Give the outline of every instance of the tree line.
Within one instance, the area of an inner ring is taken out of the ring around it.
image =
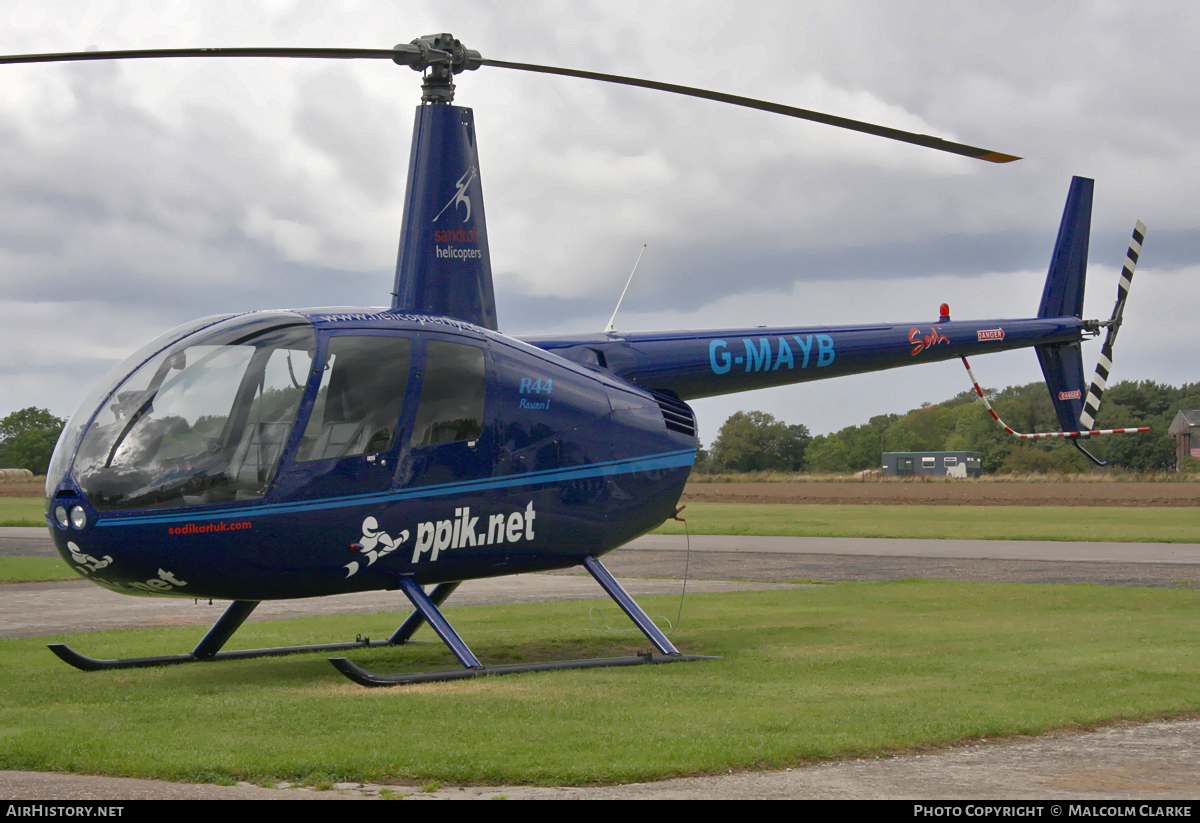
[[[25,468],[37,475],[45,475],[55,444],[67,421],[55,416],[46,409],[30,407],[10,413],[0,421],[0,468]]]
[[[882,452],[935,451],[976,451],[982,455],[984,472],[1080,472],[1095,467],[1065,439],[1022,440],[1009,434],[993,421],[972,389],[941,403],[924,405],[905,414],[889,414],[872,417],[867,423],[813,438],[803,425],[788,425],[763,412],[737,412],[726,420],[711,448],[700,450],[695,471],[712,473],[758,471],[844,473],[880,468]],[[1175,469],[1176,443],[1167,430],[1178,410],[1200,408],[1200,382],[1177,387],[1147,381],[1127,381],[1111,385],[1105,393],[1095,428],[1105,429],[1149,425],[1150,433],[1096,437],[1086,442],[1085,448],[1111,465],[1133,471],[1162,471]],[[1027,433],[1057,431],[1060,427],[1044,382],[984,391],[999,416],[1015,430]]]

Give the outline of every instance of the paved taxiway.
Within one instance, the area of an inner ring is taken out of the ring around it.
[[[451,788],[416,796],[428,799],[488,797],[629,798],[879,797],[946,798],[1194,798],[1200,795],[1200,720],[1118,726],[1084,734],[1060,734],[1024,741],[984,741],[928,755],[832,763],[788,771],[689,778],[642,785],[572,789],[521,787]],[[648,536],[605,556],[605,563],[635,596],[679,592],[686,572],[688,592],[791,586],[798,580],[882,580],[915,577],[966,580],[1200,588],[1200,544],[1061,543],[1028,541],[906,540],[695,536],[690,539],[672,536]],[[223,606],[187,600],[125,597],[79,581],[0,585],[0,636],[11,637],[117,628],[211,623]],[[252,797],[296,797],[295,792],[243,787],[188,786],[92,777],[0,772],[0,794],[13,798]],[[448,606],[601,598],[600,589],[583,571],[568,571],[467,582],[454,594]],[[252,620],[330,613],[369,613],[406,609],[401,597],[387,592],[264,604]],[[0,556],[52,556],[56,553],[43,529],[0,529]],[[368,787],[348,790],[347,798],[372,795]]]

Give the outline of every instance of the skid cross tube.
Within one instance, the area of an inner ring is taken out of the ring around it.
[[[190,654],[200,660],[211,660],[255,609],[261,601],[233,601],[223,614],[214,624],[209,631]]]
[[[402,577],[399,581],[400,587],[417,610],[452,651],[465,668],[483,668],[481,664],[437,608],[437,606],[418,584],[410,577]],[[405,625],[413,620],[414,616]]]
[[[418,629],[428,621],[419,609],[415,609],[405,621],[389,639],[390,644],[401,644],[407,642]],[[428,596],[429,601],[436,606],[440,606],[455,589],[460,585],[461,581],[452,582],[439,584]]]
[[[464,665],[464,669],[394,674],[382,674],[369,671],[345,658],[330,658],[330,663],[346,677],[363,686],[376,687],[434,682],[537,671],[594,668],[714,660],[719,657],[681,654],[651,619],[599,561],[596,557],[589,555],[583,559],[583,565],[661,653],[646,652],[627,657],[580,659],[487,667],[481,665],[436,607],[458,584],[440,584],[429,596],[410,578],[400,578],[400,586],[416,607]],[[401,635],[411,623],[413,632],[423,621],[414,613],[394,637]],[[445,586],[451,589],[443,593]]]
[[[255,609],[261,601],[233,601],[193,650],[187,654],[118,659],[95,659],[79,653],[64,644],[51,644],[47,647],[63,661],[83,671],[94,671],[174,665],[187,663],[247,659],[305,653],[342,651],[393,646],[408,642],[414,632],[427,621],[421,610],[414,611],[388,640],[376,641],[364,638],[351,642],[221,652],[220,650]],[[440,604],[459,586],[458,582],[439,584],[427,598],[433,603]]]

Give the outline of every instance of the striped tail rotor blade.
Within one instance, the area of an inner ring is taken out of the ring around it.
[[[1142,222],[1138,221],[1134,229],[1118,285],[1117,299],[1097,366],[1080,417],[1081,428],[1092,429],[1112,368],[1113,347],[1123,316],[1123,312],[1147,228]]]
[[[1113,313],[1109,334],[1109,342],[1115,342],[1115,338],[1123,317],[1123,313],[1126,301],[1140,254],[1147,228],[1141,221],[1137,221],[1130,243],[1120,279],[1118,283],[1117,301]]]
[[[1112,348],[1111,343],[1112,331],[1111,326],[1104,343],[1080,416],[1081,429],[1090,429],[1094,426],[1095,417],[1098,412],[1102,395],[1107,386],[1107,382],[1112,366]]]

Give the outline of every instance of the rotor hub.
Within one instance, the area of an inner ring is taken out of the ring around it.
[[[417,47],[419,55],[392,59],[399,64],[408,65],[415,70],[425,72],[422,88],[422,103],[448,104],[453,101],[455,86],[453,82],[454,74],[478,68],[482,63],[481,55],[476,51],[468,49],[448,32],[416,38],[407,45]],[[404,43],[395,48],[404,48]]]

